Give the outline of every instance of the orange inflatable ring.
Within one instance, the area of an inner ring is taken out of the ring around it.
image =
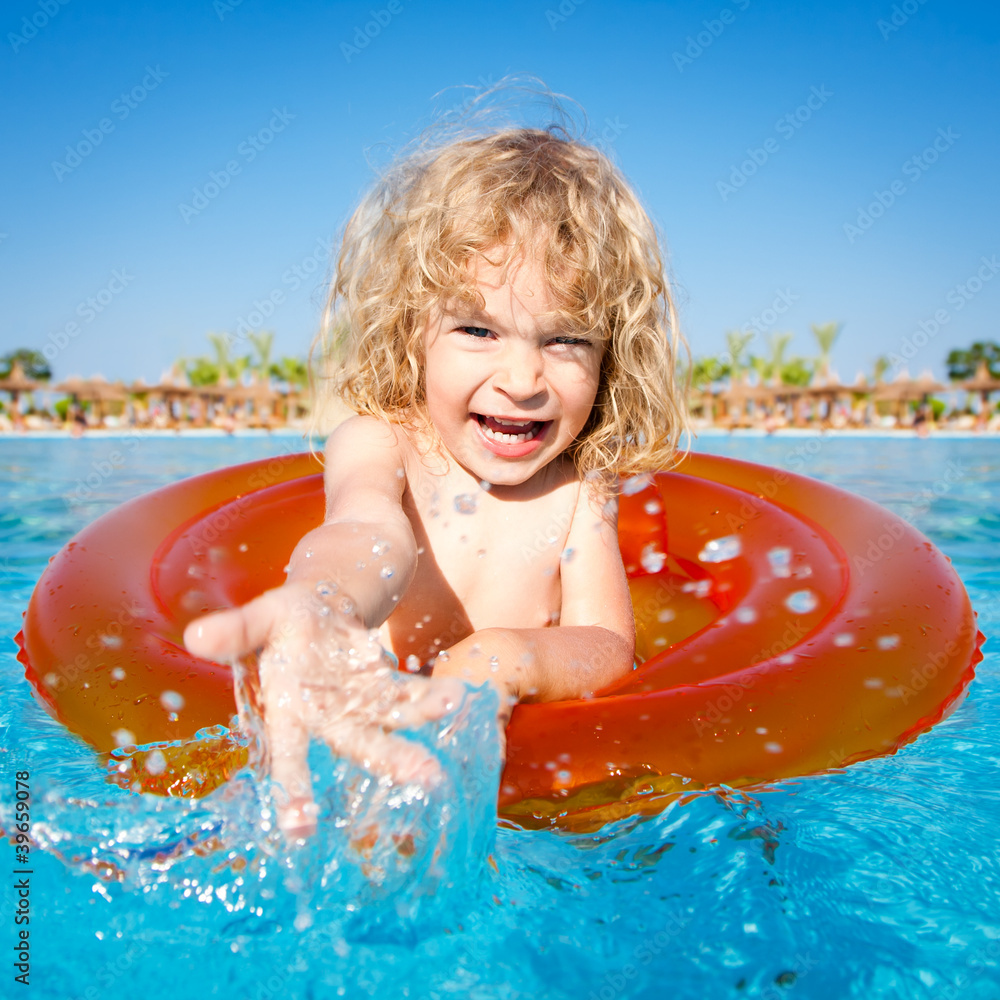
[[[508,757],[500,787],[499,816],[520,826],[558,825],[590,830],[620,815],[658,811],[672,798],[705,788],[752,786],[835,768],[898,749],[951,711],[972,680],[982,638],[962,584],[944,555],[904,521],[866,500],[797,475],[719,457],[688,455],[674,471],[626,483],[619,536],[636,610],[639,668],[592,700],[518,706],[508,728]],[[226,729],[235,713],[229,668],[190,657],[181,644],[183,626],[204,611],[239,604],[282,582],[286,560],[299,537],[323,518],[322,476],[313,457],[293,454],[191,478],[132,501],[92,523],[58,553],[41,577],[25,615],[19,657],[35,690],[54,716],[107,757],[111,778],[135,788],[167,794],[203,795],[245,763],[246,748]]]

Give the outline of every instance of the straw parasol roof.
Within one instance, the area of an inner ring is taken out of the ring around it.
[[[130,392],[121,381],[112,383],[99,375],[89,379],[83,379],[78,376],[71,376],[63,382],[53,387],[54,391],[84,399],[107,401],[127,401]]]
[[[986,361],[982,359],[978,365],[975,375],[970,379],[957,383],[955,388],[971,392],[979,392],[985,396],[994,391],[1000,391],[1000,380],[990,374]]]
[[[9,375],[5,378],[0,379],[0,391],[4,391],[15,395],[21,392],[29,392],[48,387],[45,383],[30,379],[25,376],[23,368],[19,361],[14,361]]]
[[[946,391],[948,387],[935,380],[929,371],[922,373],[920,377],[914,380],[904,368],[892,382],[877,384],[873,393],[873,398],[877,401],[902,401],[916,399],[920,399],[929,394]]]

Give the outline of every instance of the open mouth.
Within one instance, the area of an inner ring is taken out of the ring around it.
[[[514,420],[508,420],[480,414],[474,414],[485,437],[489,440],[502,444],[519,444],[531,441],[539,435],[552,421]]]

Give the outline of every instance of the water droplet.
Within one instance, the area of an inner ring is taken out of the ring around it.
[[[656,617],[659,622],[666,623],[673,621],[676,617],[676,612],[670,608],[664,608],[659,610]]]
[[[495,673],[499,671],[500,661],[498,656],[495,655],[490,657],[489,662],[491,672]]]
[[[864,687],[871,689],[881,689],[884,685],[884,680],[879,677],[869,677],[864,680]]]
[[[114,667],[111,671],[110,675],[113,682],[119,682],[125,679],[126,673],[124,669],[120,667]]]
[[[555,776],[556,780],[563,784],[567,784],[571,782],[572,778],[572,775],[570,771],[563,769],[556,772]]]
[[[682,586],[682,592],[689,593],[693,593],[696,598],[703,599],[708,597],[711,592],[712,582],[709,578],[698,580],[692,580],[685,582]]]
[[[784,665],[792,665],[795,661],[795,655],[791,653],[786,653],[777,657],[777,663]]]
[[[129,729],[122,728],[113,731],[111,735],[117,747],[121,748],[135,744],[135,736]]]
[[[183,594],[180,601],[181,605],[186,611],[193,612],[200,612],[208,610],[206,603],[206,597],[204,593],[198,590],[190,590]]]
[[[897,648],[900,644],[900,636],[895,634],[879,636],[876,641],[878,649],[885,651]]]
[[[790,566],[792,554],[791,549],[787,547],[775,547],[768,551],[767,556],[771,568],[772,574],[775,578],[788,578],[791,574]]]
[[[421,669],[421,661],[415,654],[410,654],[406,657],[404,666],[406,671],[412,673],[419,673]]]
[[[561,554],[560,558],[563,563],[569,563],[574,558],[575,554],[575,550],[571,547],[563,550]]]
[[[660,551],[656,543],[649,543],[643,548],[640,560],[642,566],[649,573],[657,573],[661,571],[666,561],[666,553]]]
[[[167,760],[160,749],[155,749],[147,755],[144,765],[145,770],[150,774],[155,776],[164,773],[167,769]]]
[[[184,708],[185,700],[181,694],[175,691],[169,690],[164,690],[160,696],[160,704],[167,710],[171,712],[179,712]]]
[[[480,480],[479,483],[480,488],[485,492],[489,492],[492,488],[492,484],[484,480]]]
[[[307,559],[311,558],[314,554],[313,550],[311,549],[307,549],[305,553],[305,558]]]
[[[44,680],[46,685],[50,687],[56,687],[58,684],[60,679],[56,673],[52,672],[46,674]]]
[[[700,561],[708,563],[719,563],[729,561],[739,556],[742,550],[741,540],[736,535],[732,535],[708,541],[697,557]]]
[[[805,614],[814,610],[818,605],[818,599],[813,591],[806,589],[792,592],[785,600],[785,606],[794,613],[799,614]]]
[[[238,549],[239,552],[244,553],[248,551],[249,547],[245,542],[239,544]]]
[[[387,541],[376,539],[372,548],[372,553],[377,556],[383,556],[390,550],[390,546]]]
[[[761,735],[767,735],[768,731],[767,727],[757,727],[755,730],[756,734]]]
[[[645,473],[630,477],[622,483],[622,493],[627,496],[633,495],[640,492],[653,484],[653,477]]]
[[[323,598],[329,597],[335,595],[338,591],[338,584],[326,581],[319,581],[315,587],[317,595]]]
[[[657,499],[650,499],[645,502],[644,507],[645,513],[649,515],[655,515],[663,511],[662,503]]]
[[[454,501],[454,508],[459,513],[469,515],[475,513],[477,508],[477,500],[475,496],[471,494],[460,494],[455,496]]]
[[[390,579],[394,574],[394,566],[387,564],[381,568],[380,573],[380,577],[384,579]]]
[[[852,646],[856,640],[852,633],[844,632],[837,634],[834,638],[834,642],[835,646],[843,648]]]
[[[781,744],[776,742],[766,742],[764,745],[764,750],[769,753],[776,754],[784,752]]]
[[[121,647],[123,643],[121,636],[103,635],[100,638],[101,644],[107,648],[117,649]]]
[[[485,557],[486,553],[486,549],[479,549],[476,554],[477,558],[481,558]]]
[[[757,620],[758,615],[754,608],[747,606],[740,606],[736,611],[734,616],[739,623],[748,624]]]

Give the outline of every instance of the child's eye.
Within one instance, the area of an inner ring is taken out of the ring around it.
[[[486,328],[473,326],[463,326],[462,331],[477,339],[484,339],[492,335],[492,331]]]
[[[592,343],[589,339],[569,336],[556,337],[551,339],[550,343],[561,345],[591,347]]]

